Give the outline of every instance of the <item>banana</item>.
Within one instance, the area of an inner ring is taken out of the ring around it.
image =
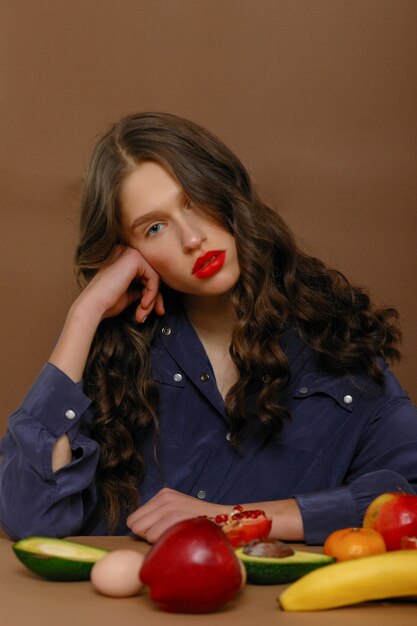
[[[288,587],[281,595],[278,601],[281,607],[286,611],[311,611],[328,609],[373,600],[417,595],[417,550],[399,550],[353,560],[331,564],[307,574]]]

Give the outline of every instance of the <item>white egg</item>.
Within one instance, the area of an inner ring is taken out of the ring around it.
[[[96,590],[105,595],[116,597],[126,597],[137,595],[141,589],[143,585],[139,578],[139,574],[144,558],[144,556],[138,552],[126,549],[113,551],[101,558],[93,567],[91,571],[91,581]]]

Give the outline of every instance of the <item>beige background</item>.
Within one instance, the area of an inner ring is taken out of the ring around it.
[[[186,116],[214,130],[236,151],[250,168],[261,194],[281,211],[307,250],[344,271],[351,280],[367,286],[378,302],[397,305],[402,315],[405,362],[396,370],[402,383],[417,400],[417,330],[414,322],[416,303],[417,92],[416,59],[417,2],[413,0],[32,0],[2,0],[0,23],[0,111],[1,293],[0,434],[4,431],[6,416],[16,405],[49,354],[76,290],[72,272],[72,256],[77,226],[77,204],[84,170],[97,135],[121,115],[140,110],[164,110]]]

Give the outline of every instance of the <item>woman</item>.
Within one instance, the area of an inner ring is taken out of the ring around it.
[[[236,503],[263,509],[273,518],[272,537],[318,543],[336,528],[360,525],[367,504],[381,492],[402,490],[413,494],[417,480],[417,412],[383,360],[399,358],[395,309],[375,310],[366,294],[319,261],[300,252],[282,218],[260,201],[242,164],[217,138],[195,124],[172,115],[146,113],[123,118],[98,142],[85,183],[81,215],[81,235],[75,262],[83,289],[70,310],[62,333],[49,361],[14,416],[2,444],[0,518],[5,531],[15,538],[31,534],[57,535],[133,533],[153,542],[172,524],[188,517],[228,513]]]

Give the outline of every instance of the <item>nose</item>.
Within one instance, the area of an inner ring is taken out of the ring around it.
[[[181,233],[182,245],[185,252],[191,252],[199,248],[202,244],[207,238],[203,225],[187,220],[182,225],[181,229]]]

